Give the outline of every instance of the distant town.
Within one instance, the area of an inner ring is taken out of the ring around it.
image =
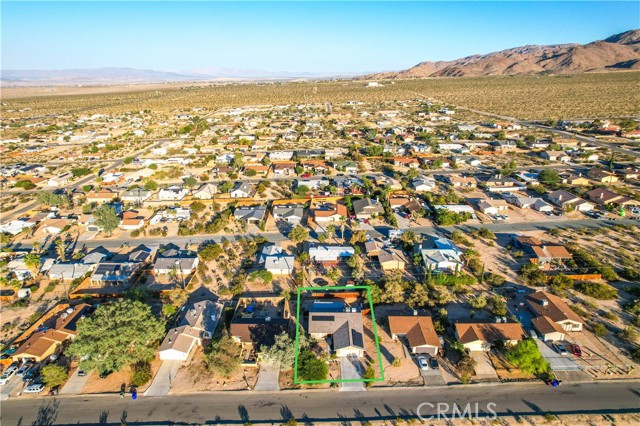
[[[176,396],[210,391],[275,392],[316,389],[332,392],[364,392],[391,387],[420,389],[447,385],[506,386],[517,382],[546,383],[551,386],[638,378],[640,310],[640,121],[631,118],[518,121],[419,97],[405,101],[361,102],[180,109],[165,114],[151,111],[33,116],[27,109],[2,120],[0,297],[2,317],[1,399],[26,400],[48,395],[122,394],[128,397]],[[388,82],[362,81],[371,90]]]

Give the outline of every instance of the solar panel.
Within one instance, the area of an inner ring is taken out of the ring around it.
[[[334,316],[315,316],[315,315],[312,317],[314,321],[327,321],[327,322],[336,320]]]

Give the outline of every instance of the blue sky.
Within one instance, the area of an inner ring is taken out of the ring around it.
[[[327,73],[381,71],[407,68],[425,60],[448,60],[476,53],[484,53],[526,44],[585,43],[640,26],[640,1],[564,2],[280,2],[196,2],[192,3],[156,2],[2,2],[2,69],[52,69],[118,67],[180,71],[200,70],[218,67],[241,69]]]

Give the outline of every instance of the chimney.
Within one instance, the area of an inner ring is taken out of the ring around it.
[[[540,304],[543,306],[547,306],[548,304],[548,300],[546,299],[542,299],[541,301],[540,299]]]

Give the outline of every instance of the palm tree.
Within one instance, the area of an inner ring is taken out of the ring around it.
[[[39,241],[35,241],[33,244],[33,250],[35,253],[39,253],[40,248],[41,244]]]
[[[29,253],[25,255],[24,263],[27,268],[35,275],[38,275],[41,265],[41,259],[39,255],[34,253]]]
[[[326,227],[326,232],[328,240],[331,240],[335,234],[336,229],[335,226],[331,225],[330,225]]]
[[[61,262],[65,262],[66,260],[66,246],[63,240],[61,239],[57,239],[55,245],[56,243],[56,252]]]
[[[346,218],[344,216],[340,216],[339,219],[340,226],[341,232],[342,244],[345,244],[345,239],[344,230],[346,222]]]

